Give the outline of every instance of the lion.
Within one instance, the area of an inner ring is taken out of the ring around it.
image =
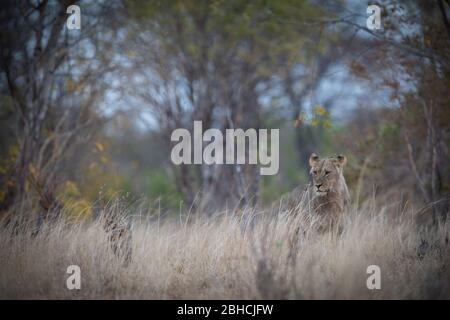
[[[333,230],[337,230],[339,234],[342,230],[339,223],[343,214],[348,208],[350,204],[350,194],[343,173],[343,169],[347,162],[346,156],[340,155],[321,159],[316,153],[312,153],[309,159],[311,181],[308,185],[299,186],[287,194],[281,197],[281,199],[272,204],[272,210],[277,210],[290,215],[292,214],[298,217],[300,221],[307,222],[298,225],[308,226],[311,222],[315,226],[314,229],[320,233]],[[299,232],[299,229],[293,233]]]
[[[317,154],[312,153],[309,159],[310,168],[310,173],[312,177],[312,182],[310,186],[311,200],[312,208],[315,214],[319,216],[321,222],[319,230],[326,230],[335,228],[343,212],[348,208],[350,201],[350,196],[346,182],[343,173],[343,169],[347,161],[346,157],[342,155],[320,159]]]

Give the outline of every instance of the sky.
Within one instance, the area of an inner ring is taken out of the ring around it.
[[[322,79],[320,84],[315,90],[310,92],[303,107],[306,112],[316,105],[323,105],[328,101],[332,101],[331,116],[332,120],[338,123],[347,119],[352,113],[352,111],[364,104],[364,107],[374,107],[388,105],[388,93],[384,91],[376,91],[369,83],[362,81],[354,76],[348,69],[347,60],[335,64]],[[103,102],[101,106],[102,113],[107,116],[113,115],[116,111],[120,110],[133,117],[138,131],[143,131],[156,128],[158,124],[151,112],[151,110],[133,96],[133,89],[129,83],[124,85],[123,79],[115,76],[110,76],[111,89],[107,91]],[[361,25],[365,25],[368,14],[366,13],[367,5],[367,1],[346,0],[348,1],[327,1],[326,4],[331,8],[335,7],[338,9],[345,6],[345,16],[351,15],[351,20]],[[370,38],[371,36],[363,32],[358,32],[357,37]],[[116,88],[124,87],[126,88],[122,93]],[[119,54],[117,59],[121,59]],[[342,2],[342,6],[338,3]]]

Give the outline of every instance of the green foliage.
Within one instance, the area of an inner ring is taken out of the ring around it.
[[[315,57],[307,55],[307,50],[314,46],[314,54],[323,52],[326,41],[321,42],[318,48],[315,39],[308,37],[307,28],[317,31],[316,27],[310,27],[302,22],[312,19],[326,17],[326,12],[320,6],[312,5],[307,1],[303,0],[278,1],[268,0],[246,1],[242,0],[186,1],[179,0],[171,1],[145,1],[129,0],[124,2],[134,17],[152,31],[162,49],[173,54],[180,52],[190,61],[221,60],[231,54],[235,55],[241,63],[254,63],[263,58],[266,63],[258,63],[256,67],[256,73],[263,77],[274,75],[272,67],[277,65],[285,67],[295,62],[304,62]],[[324,40],[329,36],[323,35]]]
[[[380,152],[386,151],[387,146],[391,145],[392,143],[392,139],[397,139],[401,133],[401,131],[400,133],[401,127],[396,123],[388,121],[386,121],[381,123],[378,129],[378,148]]]
[[[149,169],[144,172],[144,176],[146,181],[146,195],[151,199],[160,199],[163,205],[167,205],[173,207],[177,207],[182,200],[182,196],[177,190],[174,184],[166,173],[166,172],[160,169]]]

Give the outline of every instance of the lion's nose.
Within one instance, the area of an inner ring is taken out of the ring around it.
[[[323,184],[321,184],[317,184],[315,185],[318,190],[322,185]]]

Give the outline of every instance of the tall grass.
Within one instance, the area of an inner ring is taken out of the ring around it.
[[[63,220],[44,224],[39,233],[34,234],[29,226],[19,232],[12,232],[11,224],[0,232],[0,299],[69,299],[92,298],[120,299],[124,298],[143,299],[335,299],[393,299],[450,298],[450,246],[445,243],[449,232],[449,225],[442,225],[429,231],[418,233],[414,210],[402,211],[385,206],[380,208],[369,202],[360,208],[349,211],[343,220],[341,232],[317,233],[314,227],[314,216],[306,209],[259,211],[249,208],[240,211],[219,213],[213,218],[204,218],[191,213],[188,219],[145,219],[133,216],[132,261],[126,267],[114,254],[99,220],[74,224]],[[68,265],[78,265],[81,269],[81,290],[68,290],[66,285]],[[368,290],[366,283],[369,276],[366,272],[368,265],[378,265],[381,270],[381,290]]]

